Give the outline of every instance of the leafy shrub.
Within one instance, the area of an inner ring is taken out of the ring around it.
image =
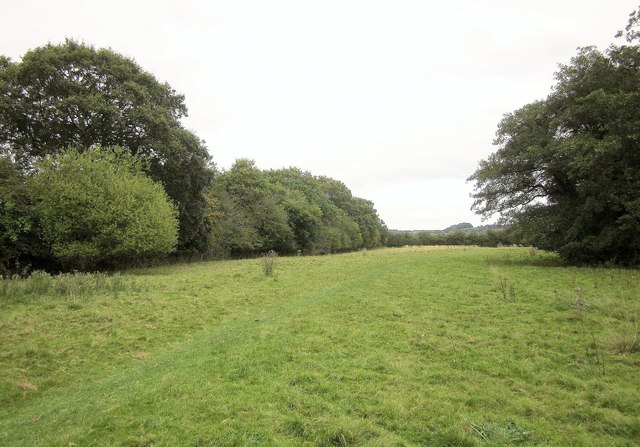
[[[67,268],[86,270],[105,265],[116,265],[142,258],[168,254],[174,250],[177,242],[177,226],[176,211],[161,186],[142,174],[141,161],[120,148],[109,149],[97,147],[81,152],[71,148],[57,156],[48,157],[37,164],[38,172],[27,182],[44,241],[50,245],[53,255]]]

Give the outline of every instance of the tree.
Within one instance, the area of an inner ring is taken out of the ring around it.
[[[37,236],[36,228],[29,198],[25,184],[24,174],[7,158],[0,156],[0,277],[16,273],[25,273],[38,255],[43,255],[42,245]]]
[[[356,249],[363,246],[370,247],[379,246],[386,238],[386,228],[377,215],[372,203],[352,196],[351,191],[342,183],[326,177],[317,177],[296,168],[260,171],[251,160],[239,159],[229,170],[217,175],[209,191],[218,214],[211,235],[211,248],[217,254],[247,255],[274,250],[283,253],[290,253],[297,250],[307,253],[329,253]]]
[[[352,208],[351,206],[352,217],[358,225],[361,233],[364,248],[374,248],[382,246],[386,243],[386,239],[388,231],[384,223],[379,217],[375,208],[373,202],[360,198],[354,197],[352,201]]]
[[[307,253],[315,251],[317,238],[321,227],[322,215],[320,207],[310,202],[300,190],[288,189],[285,193],[283,202],[283,206],[288,216],[289,225],[293,231],[297,248]]]
[[[604,53],[592,47],[582,48],[569,65],[561,65],[551,94],[544,100],[529,104],[505,116],[498,128],[496,142],[499,150],[482,162],[469,180],[475,181],[473,209],[486,217],[499,212],[503,220],[514,225],[514,233],[524,241],[545,249],[556,250],[565,260],[575,263],[612,262],[625,265],[640,264],[640,47],[636,45],[612,45]],[[629,41],[636,40],[635,23],[630,22],[626,35]],[[632,21],[639,17],[634,12]]]
[[[247,211],[240,206],[236,204],[235,200],[224,190],[215,187],[211,193],[218,205],[214,209],[218,215],[214,222],[211,230],[209,246],[210,254],[218,257],[237,256],[242,256],[251,254],[257,252],[260,247],[260,238],[255,223]]]
[[[288,168],[265,172],[268,179],[275,189],[281,191],[282,204],[288,216],[289,225],[293,230],[297,249],[305,253],[315,253],[324,219],[324,212],[330,201],[321,189],[318,181],[311,173],[302,171],[296,168]]]
[[[218,198],[221,204],[222,218],[213,225],[212,238],[220,254],[244,255],[257,252],[266,252],[273,250],[284,253],[291,252],[296,249],[293,231],[289,225],[287,212],[282,205],[282,192],[270,184],[264,172],[260,171],[252,160],[238,159],[229,170],[218,175],[212,185],[213,195]]]
[[[16,162],[23,170],[28,171],[38,159],[55,154],[70,146],[81,148],[121,146],[148,160],[145,170],[153,179],[162,183],[169,195],[178,207],[180,223],[179,246],[180,250],[205,250],[210,226],[206,218],[206,202],[201,192],[211,181],[211,172],[208,168],[210,158],[203,141],[182,127],[179,120],[188,114],[183,97],[165,83],[160,83],[154,76],[140,68],[134,61],[107,49],[97,49],[68,39],[64,44],[43,46],[27,52],[20,62],[13,63],[7,57],[0,57],[0,151]]]
[[[298,246],[305,251],[329,252],[351,250],[363,247],[371,248],[380,246],[386,241],[387,229],[378,216],[372,202],[353,196],[350,190],[342,182],[323,176],[317,177],[294,168],[268,172],[269,180],[287,190],[284,202],[285,208],[289,214],[290,225],[294,229]]]
[[[116,265],[128,261],[171,253],[175,248],[177,240],[177,225],[176,212],[161,185],[154,182],[143,173],[139,159],[120,148],[109,149],[96,147],[83,152],[73,149],[40,160],[36,165],[36,172],[27,181],[28,189],[44,241],[50,246],[52,254],[64,267],[85,270],[106,265]]]

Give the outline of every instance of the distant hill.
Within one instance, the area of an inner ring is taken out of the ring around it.
[[[474,228],[472,224],[467,222],[463,222],[458,224],[452,225],[448,227],[443,230],[441,230],[441,232],[445,233],[462,230],[463,231],[472,231]]]
[[[484,225],[474,227],[471,223],[465,222],[452,225],[444,229],[438,230],[389,230],[392,232],[397,232],[413,234],[417,233],[421,233],[425,232],[435,234],[445,234],[452,233],[457,231],[461,231],[467,233],[480,233],[495,229],[501,229],[504,227],[496,224]]]

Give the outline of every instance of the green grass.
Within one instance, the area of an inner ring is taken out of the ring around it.
[[[334,256],[279,258],[271,277],[264,274],[260,260],[227,261],[177,265],[129,272],[114,279],[77,279],[93,284],[90,294],[81,286],[56,287],[45,274],[34,287],[13,279],[0,285],[0,446],[64,445],[187,446],[467,446],[488,445],[631,446],[640,443],[640,353],[638,347],[640,271],[560,267],[552,255],[521,249],[416,248],[380,250]]]

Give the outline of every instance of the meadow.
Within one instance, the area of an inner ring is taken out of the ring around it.
[[[271,277],[264,274],[260,259],[193,263],[127,271],[116,275],[65,275],[54,278],[40,272],[27,280],[0,281],[0,445],[13,446],[426,446],[631,446],[640,444],[640,270],[563,267],[554,255],[527,248],[418,247],[374,250],[331,256],[278,258]]]

